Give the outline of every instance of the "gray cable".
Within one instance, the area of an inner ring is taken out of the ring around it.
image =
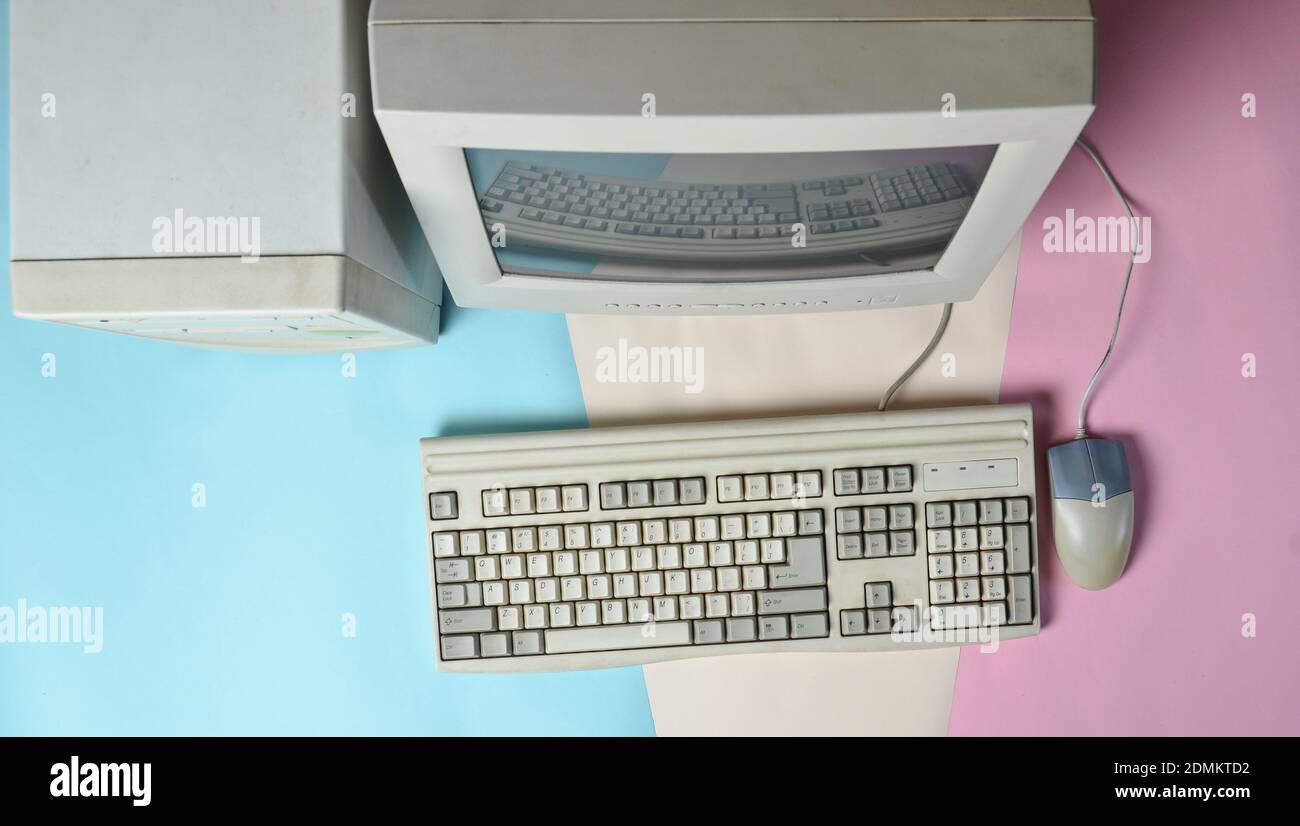
[[[1084,391],[1078,410],[1076,439],[1088,438],[1085,423],[1087,405],[1092,391],[1111,357],[1117,340],[1123,310],[1136,258],[1138,223],[1128,200],[1112,176],[1108,168],[1094,149],[1080,137],[1076,143],[1095,163],[1112,189],[1123,204],[1130,220],[1129,261],[1122,288],[1111,337],[1103,358]]]
[[[884,411],[892,397],[930,355],[934,351],[945,332],[951,316],[953,304],[948,302],[944,308],[938,327],[925,349],[917,358],[886,392],[880,401],[878,411]]]

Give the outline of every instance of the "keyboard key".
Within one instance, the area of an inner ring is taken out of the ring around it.
[[[577,603],[576,607],[577,621],[577,626],[594,626],[599,624],[599,605],[595,602],[588,601]]]
[[[931,578],[952,578],[955,574],[954,557],[950,554],[935,554],[928,558]]]
[[[1032,622],[1033,615],[1032,608],[1032,584],[1029,576],[1011,576],[1009,580],[1009,610],[1008,623],[1013,624],[1023,624]]]
[[[869,558],[879,558],[889,556],[889,541],[888,534],[881,532],[864,534],[864,557]]]
[[[620,624],[626,622],[626,605],[624,599],[609,599],[601,602],[601,618],[602,624],[607,625]]]
[[[979,515],[979,523],[982,525],[988,525],[992,524],[999,525],[1003,522],[1003,506],[1001,500],[983,500],[978,503]]]
[[[509,507],[511,515],[521,515],[532,514],[534,511],[534,493],[532,489],[526,488],[512,489],[509,492]]]
[[[725,642],[724,625],[721,620],[713,619],[711,620],[699,620],[694,622],[694,644],[713,644]]]
[[[1029,525],[1010,525],[1007,530],[1007,572],[1012,573],[1028,573],[1031,569],[1031,543]]]
[[[883,493],[887,491],[886,476],[886,472],[884,468],[869,468],[861,470],[861,482],[862,492],[871,494],[878,493]]]
[[[658,507],[674,505],[678,503],[678,490],[677,481],[673,479],[658,480],[653,483],[653,504]]]
[[[837,558],[842,560],[859,559],[863,558],[864,553],[863,548],[863,540],[861,534],[841,534],[837,536]]]
[[[491,608],[474,608],[468,609],[439,611],[439,627],[441,632],[445,634],[452,634],[495,630],[495,611]]]
[[[588,628],[552,629],[544,632],[546,653],[553,654],[688,645],[692,640],[692,625],[688,622],[656,622],[648,626],[637,624]]]
[[[626,487],[621,483],[604,483],[600,485],[601,503],[602,508],[607,510],[616,509],[621,509],[626,507]]]
[[[929,553],[936,554],[944,554],[951,553],[954,549],[953,530],[944,528],[927,531],[927,543]]]
[[[745,617],[731,618],[726,620],[727,642],[747,642],[756,640],[756,623],[754,619]]]
[[[1030,516],[1029,509],[1029,500],[1026,498],[1009,498],[1004,501],[1006,514],[1005,521],[1009,523],[1014,523],[1027,522]]]
[[[836,495],[851,495],[859,493],[861,476],[857,469],[844,469],[834,471],[833,477],[834,487],[834,491]]]
[[[913,526],[913,511],[911,504],[903,504],[889,506],[889,526],[890,530],[897,530],[908,529]]]
[[[978,553],[960,553],[955,555],[955,559],[958,576],[973,576],[978,574],[979,566]]]
[[[981,575],[989,575],[1002,574],[1005,569],[1003,552],[997,551],[988,551],[981,553],[981,567],[980,571]]]
[[[912,490],[912,470],[911,466],[893,466],[888,469],[887,492],[907,492]]]
[[[432,533],[433,541],[433,552],[435,557],[449,557],[458,555],[459,546],[457,533],[452,532]]]
[[[1004,537],[1003,528],[999,525],[994,526],[985,526],[980,529],[980,538],[979,542],[981,550],[996,549],[1001,549],[1004,545]]]
[[[647,481],[638,481],[627,483],[627,499],[628,507],[633,508],[650,507],[653,499],[651,482]]]
[[[491,489],[482,491],[482,508],[484,516],[488,517],[505,515],[508,511],[507,495],[505,490],[501,489]]]
[[[981,580],[981,599],[985,601],[1000,601],[1005,599],[1007,595],[1006,588],[1006,580],[1002,577],[983,577]]]
[[[547,623],[549,608],[543,605],[528,605],[523,607],[523,611],[524,625],[525,629],[532,629],[545,628]]]
[[[889,556],[909,556],[915,554],[914,536],[911,531],[899,532],[898,531],[889,533]]]
[[[821,496],[821,474],[818,470],[817,471],[801,472],[797,474],[797,484],[803,497],[808,498],[816,498]]]
[[[561,510],[560,506],[559,489],[555,487],[540,487],[535,490],[535,506],[538,513],[555,513]]]
[[[467,606],[467,594],[465,585],[455,584],[453,585],[439,585],[436,590],[438,608],[454,608]]]
[[[829,636],[829,631],[826,613],[808,613],[806,614],[798,614],[791,616],[791,638],[796,639],[821,638]]]
[[[469,562],[465,559],[436,560],[435,567],[435,581],[440,584],[467,582],[471,580]]]
[[[780,565],[771,565],[770,570],[770,584],[772,588],[789,588],[825,584],[825,557],[822,537],[801,537],[785,541],[787,563]]]
[[[445,636],[440,638],[442,659],[447,661],[473,658],[477,656],[478,637],[471,635]]]
[[[950,579],[943,580],[932,580],[929,585],[930,591],[930,602],[932,606],[956,602],[956,594],[954,581]]]
[[[842,533],[854,533],[863,531],[861,517],[862,513],[860,508],[838,508],[836,511],[836,524],[837,532]]]
[[[430,514],[432,520],[451,520],[457,518],[457,500],[455,492],[430,493]]]
[[[769,487],[771,491],[771,495],[773,499],[786,499],[794,496],[795,490],[795,477],[793,473],[776,473],[770,475]]]
[[[742,477],[738,476],[720,476],[717,482],[719,502],[735,502],[744,500],[744,489]]]
[[[765,615],[823,611],[827,609],[827,591],[823,588],[809,588],[757,592],[755,596],[759,615]]]
[[[781,563],[786,560],[786,544],[782,539],[776,538],[771,539],[765,539],[760,542],[760,561],[766,564],[772,564]]]
[[[873,532],[886,530],[889,526],[888,521],[888,509],[884,507],[868,507],[863,509],[864,525],[864,530]]]
[[[705,481],[703,477],[694,477],[681,480],[680,485],[680,503],[683,505],[689,505],[702,504],[706,501],[705,490]]]
[[[942,606],[932,606],[930,610],[931,627],[936,630],[970,628],[978,627],[981,617],[980,607],[976,605],[946,605]]]
[[[866,614],[865,610],[857,609],[845,610],[840,611],[841,631],[841,636],[854,636],[866,634]]]
[[[587,511],[587,489],[586,485],[571,485],[565,486],[561,489],[562,498],[561,502],[563,511],[568,512],[583,511]]]
[[[754,594],[750,592],[740,592],[731,594],[731,612],[732,616],[751,616],[755,614],[755,603]]]
[[[965,578],[956,580],[956,598],[958,602],[976,602],[980,600],[980,581],[976,578]]]
[[[543,551],[557,551],[563,549],[564,539],[561,529],[557,526],[547,526],[538,529],[538,538],[537,549]]]
[[[798,532],[800,536],[817,535],[821,534],[823,529],[822,522],[822,512],[819,510],[806,510],[798,512]]]
[[[516,631],[513,635],[513,649],[515,655],[533,655],[542,653],[542,631]]]
[[[789,625],[787,616],[774,616],[761,619],[759,623],[759,640],[780,640],[789,638]]]
[[[480,655],[484,657],[497,657],[510,655],[510,636],[505,633],[493,633],[480,635]]]

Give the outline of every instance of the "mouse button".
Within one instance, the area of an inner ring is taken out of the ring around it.
[[[1052,494],[1055,498],[1089,500],[1093,497],[1092,487],[1094,482],[1093,465],[1085,440],[1077,440],[1050,447],[1047,455]]]
[[[1105,486],[1104,498],[1109,499],[1132,490],[1130,475],[1124,447],[1122,442],[1112,439],[1086,439],[1086,443],[1092,464],[1095,481]]]

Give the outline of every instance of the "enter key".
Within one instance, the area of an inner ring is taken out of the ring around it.
[[[768,585],[771,589],[799,588],[826,584],[824,540],[819,535],[786,540],[786,560],[784,564],[769,565]]]

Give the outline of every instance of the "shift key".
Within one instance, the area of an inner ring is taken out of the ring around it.
[[[441,633],[447,634],[494,631],[495,608],[475,608],[473,609],[451,610],[439,611],[439,622]]]
[[[823,611],[827,610],[827,593],[825,588],[807,588],[757,592],[755,595],[758,615],[802,613],[806,612]]]
[[[771,589],[791,588],[824,585],[826,581],[824,542],[820,535],[786,539],[786,563],[769,566],[768,584]]]

